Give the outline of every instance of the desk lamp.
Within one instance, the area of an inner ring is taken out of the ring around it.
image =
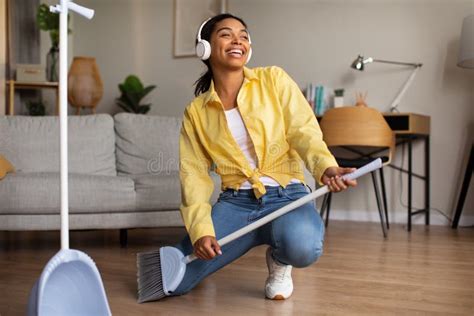
[[[401,99],[412,82],[417,72],[422,65],[421,63],[410,63],[375,59],[371,57],[365,58],[361,55],[358,56],[351,65],[350,67],[360,71],[364,70],[366,64],[376,62],[381,63],[385,63],[398,65],[409,66],[414,68],[412,72],[391,104],[390,109],[391,112],[398,112],[398,105]]]

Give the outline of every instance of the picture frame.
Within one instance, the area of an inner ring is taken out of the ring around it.
[[[195,56],[195,45],[196,33],[201,23],[208,18],[218,14],[227,12],[227,0],[174,0],[174,17],[173,40],[173,55],[175,58],[186,57],[191,57]]]

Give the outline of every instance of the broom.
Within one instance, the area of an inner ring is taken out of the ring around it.
[[[179,250],[174,247],[167,246],[153,251],[137,254],[137,261],[138,303],[157,300],[172,294],[182,281],[186,270],[186,265],[198,258],[193,254],[186,256]],[[327,184],[317,190],[295,201],[290,203],[274,212],[218,240],[218,243],[221,247],[228,243],[269,222],[280,216],[285,214],[329,192]],[[382,167],[382,163],[380,157],[353,172],[342,177],[344,180],[352,180]]]

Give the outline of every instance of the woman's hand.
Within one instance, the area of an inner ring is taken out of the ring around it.
[[[206,260],[210,260],[214,258],[215,256],[220,255],[222,254],[221,249],[215,237],[211,236],[203,236],[194,243],[194,253],[199,259]]]
[[[328,185],[329,190],[332,192],[339,192],[344,190],[351,185],[353,187],[357,185],[357,180],[343,180],[341,177],[345,174],[351,173],[357,169],[355,168],[328,167],[321,178],[321,180],[324,184]]]

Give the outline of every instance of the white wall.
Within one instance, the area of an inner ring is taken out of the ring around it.
[[[431,205],[451,215],[462,178],[461,168],[466,162],[465,152],[473,136],[474,71],[456,67],[456,62],[462,18],[474,12],[474,0],[314,0],[229,0],[229,11],[243,18],[248,24],[252,37],[254,54],[250,66],[280,65],[303,87],[308,82],[318,82],[333,87],[345,88],[348,102],[352,103],[355,91],[368,91],[368,105],[384,112],[410,72],[406,68],[373,63],[362,73],[354,71],[348,67],[359,52],[382,59],[424,63],[422,68],[400,105],[400,111],[430,115],[432,120],[431,151],[431,186],[432,192]],[[105,93],[97,112],[117,113],[120,109],[113,102],[119,96],[117,85],[130,73],[136,74],[147,84],[156,84],[157,88],[148,99],[154,104],[150,114],[180,116],[187,103],[192,99],[193,83],[204,69],[201,62],[193,58],[172,58],[173,0],[82,0],[81,4],[94,8],[97,14],[91,22],[76,16],[73,26],[74,55],[96,56],[104,84]],[[351,218],[361,220],[378,220],[371,182],[366,178],[361,180],[359,188],[339,195],[333,200],[334,218]],[[406,223],[406,212],[400,201],[400,197],[406,203],[406,176],[403,181],[404,191],[400,191],[399,172],[386,168],[386,177],[392,219]],[[464,223],[474,223],[474,189],[466,202]],[[423,145],[417,144],[414,150],[414,167],[416,172],[423,173]],[[414,179],[414,206],[423,207],[422,183]],[[446,223],[433,211],[433,222]],[[400,149],[395,160],[396,165],[402,164]]]

